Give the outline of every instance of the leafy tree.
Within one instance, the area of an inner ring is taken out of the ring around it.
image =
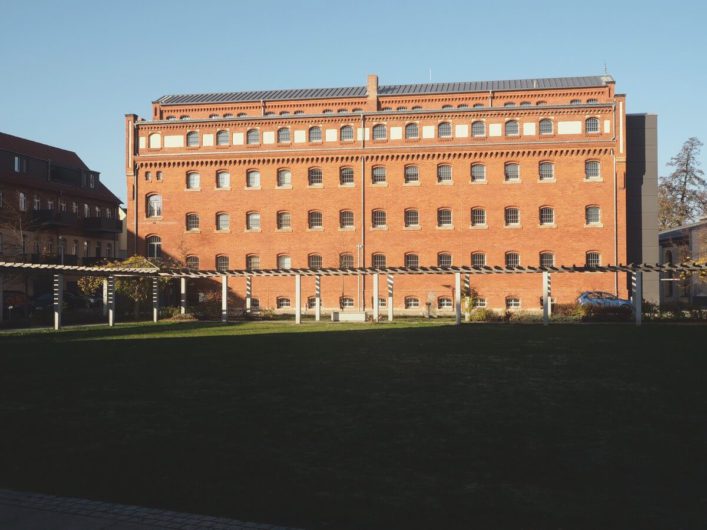
[[[695,137],[691,137],[684,143],[680,152],[669,161],[668,166],[674,168],[673,172],[667,177],[661,177],[658,190],[659,212],[659,225],[661,230],[672,228],[694,221],[701,215],[707,212],[707,182],[704,177],[704,173],[700,167],[699,155],[703,143]]]

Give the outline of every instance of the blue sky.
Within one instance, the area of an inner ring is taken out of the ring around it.
[[[627,93],[627,111],[659,114],[659,161],[661,174],[668,172],[664,165],[690,135],[707,141],[707,33],[703,28],[707,10],[700,1],[644,2],[533,2],[509,0],[498,4],[486,1],[273,1],[70,1],[0,0],[0,131],[74,150],[97,172],[118,196],[125,199],[124,162],[124,113],[149,116],[150,102],[163,94],[259,89],[364,85],[367,73],[378,73],[381,84],[428,82],[430,67],[434,82],[587,75],[603,74],[604,63],[617,82],[617,92]]]

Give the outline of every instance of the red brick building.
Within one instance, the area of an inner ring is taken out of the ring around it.
[[[627,263],[625,96],[617,93],[611,76],[380,86],[374,74],[363,87],[287,90],[165,96],[153,102],[150,120],[126,115],[126,164],[130,250],[150,256],[167,255],[200,269],[364,266],[603,264]],[[541,288],[539,275],[472,275],[471,284],[486,307],[538,309]],[[396,311],[452,310],[453,280],[442,276],[397,276],[394,303]],[[571,302],[582,290],[599,289],[627,295],[624,275],[600,274],[554,275],[553,296],[557,302]],[[371,307],[372,289],[362,277],[322,279],[322,308]],[[253,296],[261,306],[285,309],[294,303],[292,278],[254,279]],[[303,304],[314,295],[314,280],[303,279]],[[242,298],[245,287],[242,280],[231,280],[230,288]]]

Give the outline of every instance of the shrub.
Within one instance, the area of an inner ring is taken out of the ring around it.
[[[490,309],[484,308],[476,308],[470,311],[469,317],[470,321],[475,322],[498,322],[503,318],[499,314]]]
[[[543,318],[541,313],[524,310],[520,310],[518,311],[508,311],[506,315],[506,320],[509,322],[529,323],[536,322],[541,322]]]

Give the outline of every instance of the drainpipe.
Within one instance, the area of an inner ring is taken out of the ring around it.
[[[365,184],[366,180],[365,173],[365,157],[362,153],[361,158],[361,214],[361,235],[359,247],[359,266],[364,268],[366,263],[365,256],[365,231],[366,227],[365,216]],[[365,310],[365,276],[361,277],[359,274],[359,311]],[[361,113],[361,128],[362,132],[361,147],[362,151],[365,149],[365,114]]]
[[[618,215],[617,210],[618,202],[617,197],[618,193],[617,176],[616,149],[612,149],[613,169],[613,191],[614,241],[614,264],[618,266]],[[617,137],[616,133],[617,129],[617,107],[614,101],[613,108],[614,126],[612,142],[616,142]],[[614,294],[618,297],[618,289],[619,273],[618,271],[614,273]]]

